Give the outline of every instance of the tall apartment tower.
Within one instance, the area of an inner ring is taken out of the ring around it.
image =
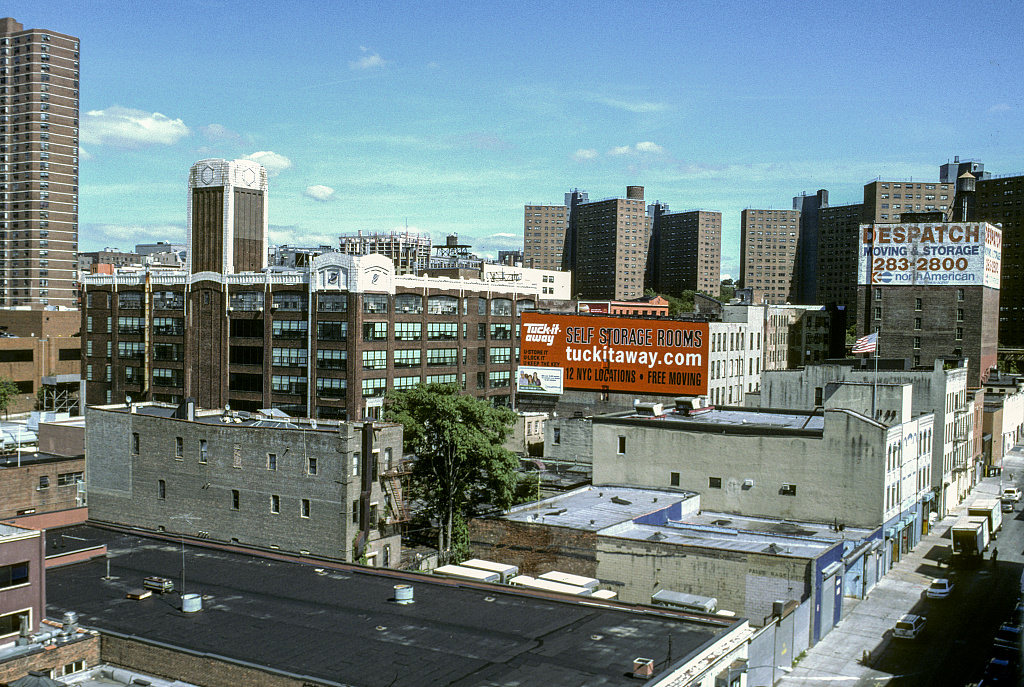
[[[667,204],[655,203],[648,207],[647,211],[651,224],[650,246],[647,258],[647,285],[657,293],[678,296],[684,291],[698,291],[717,298],[720,292],[721,276],[721,213],[701,210],[671,213]]]
[[[793,209],[800,212],[799,227],[797,241],[797,252],[795,302],[801,304],[817,304],[817,269],[819,238],[818,220],[820,211],[828,206],[828,190],[821,189],[811,196],[804,194],[793,198]]]
[[[79,38],[42,29],[24,29],[22,24],[9,17],[0,19],[0,307],[76,307],[77,301],[79,90]]]
[[[523,266],[528,268],[556,270],[563,268],[563,251],[566,244],[566,234],[569,218],[568,202],[566,205],[524,205],[524,237]]]
[[[1024,249],[1020,240],[1024,233],[1024,173],[994,178],[980,178],[976,181],[975,206],[978,220],[1001,225],[1003,242],[1002,271],[999,301],[999,343],[1004,346],[1014,348],[1024,347]]]
[[[574,240],[572,249],[575,259],[573,265],[574,296],[584,298],[628,300],[643,296],[647,254],[650,238],[650,223],[644,203],[644,187],[628,185],[625,198],[616,198],[575,204],[570,208],[572,213],[570,231]]]
[[[794,278],[797,259],[797,239],[801,212],[794,210],[780,210],[748,209],[741,212],[741,277],[743,286],[752,290],[754,304],[782,304],[796,301],[796,284]]]
[[[846,306],[848,321],[860,321],[859,306],[863,301],[857,297],[857,285],[862,276],[858,274],[858,250],[861,224],[895,224],[900,222],[903,214],[934,213],[948,214],[954,204],[956,184],[952,182],[931,182],[885,181],[877,180],[864,185],[863,203],[822,208],[819,212],[818,227],[817,298],[820,303]]]

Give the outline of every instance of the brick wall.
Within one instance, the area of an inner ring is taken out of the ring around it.
[[[535,576],[554,570],[590,577],[597,577],[596,534],[592,532],[534,525],[494,519],[475,519],[469,523],[470,548],[475,557],[518,566],[521,574]]]
[[[77,507],[77,485],[73,483],[58,487],[58,474],[83,472],[85,468],[84,458],[61,461],[28,463],[27,459],[17,468],[17,457],[9,456],[6,465],[0,471],[0,518],[9,518],[17,516],[21,512],[34,509],[36,513],[73,509]],[[48,478],[48,487],[40,488],[40,477]]]
[[[118,666],[171,680],[180,680],[205,687],[237,687],[241,685],[248,687],[319,687],[324,684],[310,678],[291,677],[248,666],[238,665],[207,654],[201,655],[154,646],[130,639],[105,634],[102,638],[101,656],[103,661]]]
[[[52,671],[52,675],[57,678],[62,675],[64,666],[79,661],[84,661],[87,668],[100,664],[100,639],[98,635],[80,633],[74,642],[58,645],[41,646],[27,654],[23,654],[7,661],[0,662],[0,685],[27,676],[29,671]]]

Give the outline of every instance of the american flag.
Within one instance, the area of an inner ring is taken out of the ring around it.
[[[877,346],[877,341],[878,333],[876,332],[869,335],[857,339],[853,347],[852,352],[854,354],[869,353],[875,353]]]

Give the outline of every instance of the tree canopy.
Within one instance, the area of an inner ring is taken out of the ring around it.
[[[422,384],[414,388],[389,394],[385,403],[385,419],[404,425],[404,450],[417,456],[412,468],[411,491],[435,517],[438,525],[438,543],[440,558],[443,563],[461,560],[468,552],[466,534],[466,520],[486,505],[504,509],[512,504],[517,484],[517,456],[502,446],[512,427],[515,416],[510,409],[493,407],[487,402],[462,393],[456,385]]]
[[[18,389],[15,383],[11,379],[0,377],[0,410],[6,417],[8,409],[13,406],[17,399]]]

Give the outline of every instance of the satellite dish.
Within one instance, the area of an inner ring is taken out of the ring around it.
[[[130,395],[126,395],[126,399],[125,400],[127,405],[130,406],[132,402],[132,398]]]
[[[224,408],[225,412],[231,411],[230,410],[230,404],[225,404]]]
[[[316,420],[314,419],[310,419],[310,427],[315,430],[316,430],[318,426]]]

